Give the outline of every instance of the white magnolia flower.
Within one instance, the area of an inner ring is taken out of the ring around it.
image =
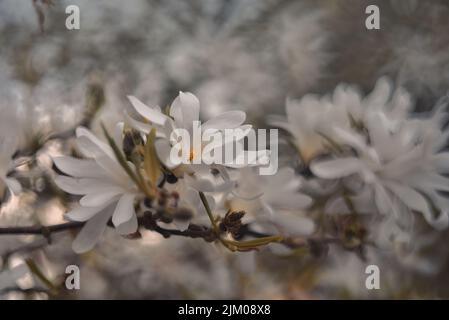
[[[131,102],[138,113],[150,123],[145,123],[137,121],[127,115],[128,122],[135,128],[145,133],[149,133],[152,127],[157,127],[157,136],[162,139],[156,140],[156,149],[159,157],[166,167],[170,169],[178,176],[182,176],[185,174],[192,175],[196,173],[205,174],[211,169],[212,165],[206,165],[202,158],[204,150],[207,144],[202,139],[199,145],[195,144],[194,124],[200,124],[199,133],[201,138],[205,132],[214,133],[222,132],[226,129],[234,129],[237,134],[235,138],[233,137],[224,136],[214,148],[224,148],[226,151],[226,146],[239,144],[243,144],[243,138],[248,134],[252,127],[251,125],[242,125],[246,118],[246,114],[241,111],[229,111],[222,114],[201,124],[199,123],[200,107],[200,103],[194,94],[181,92],[171,105],[168,116],[162,113],[159,107],[151,108],[145,105],[135,97],[129,96]],[[233,156],[233,163],[224,163],[223,165],[227,167],[238,167],[243,166],[257,162],[268,155],[268,150],[250,151],[246,151],[241,148],[238,153]],[[176,164],[172,158],[171,152],[174,146],[178,141],[181,138],[177,129],[182,129],[189,133],[190,144],[190,150],[180,150],[178,151],[189,155],[188,163]],[[202,181],[203,182],[193,184],[201,191],[209,191],[203,188],[201,188],[209,183]],[[242,161],[243,165],[236,164],[237,160],[243,160],[247,161]],[[229,187],[229,180],[222,187]],[[219,166],[221,164],[213,164]]]
[[[309,234],[313,232],[314,228],[313,222],[305,216],[303,211],[311,205],[312,199],[308,196],[300,192],[302,181],[294,172],[292,168],[281,168],[275,175],[269,176],[261,176],[257,174],[250,168],[245,168],[239,172],[238,185],[234,192],[234,196],[230,201],[230,206],[233,211],[238,211],[242,210],[246,212],[250,220],[254,220],[266,230],[267,226],[278,228],[283,232],[290,232],[296,234]]]
[[[440,191],[449,191],[449,179],[444,176],[449,170],[449,152],[440,152],[445,145],[449,132],[440,129],[447,114],[439,110],[430,118],[414,118],[404,119],[402,115],[396,118],[379,109],[366,113],[363,125],[364,131],[336,129],[333,134],[343,146],[351,148],[352,152],[334,155],[332,159],[312,162],[311,167],[312,172],[317,176],[324,179],[342,179],[349,189],[357,188],[355,202],[365,199],[373,199],[378,211],[382,214],[387,215],[397,221],[404,219],[404,215],[412,211],[421,212],[428,223],[440,230],[448,225],[448,217],[449,199],[441,195]],[[367,202],[364,207],[369,207]]]
[[[1,200],[7,187],[11,193],[18,194],[21,190],[21,185],[16,179],[7,175],[18,165],[13,161],[12,157],[18,146],[17,127],[16,128],[17,121],[9,111],[9,110],[2,110],[2,115],[0,119],[0,198]]]
[[[66,214],[67,219],[75,221],[88,221],[78,235],[73,244],[74,251],[79,253],[91,250],[102,234],[111,218],[113,224],[119,233],[125,235],[137,231],[138,223],[134,207],[134,203],[139,194],[138,188],[119,163],[115,156],[112,148],[98,138],[86,128],[80,127],[76,131],[78,148],[87,159],[79,159],[71,157],[62,157],[54,158],[55,165],[63,172],[70,176],[57,176],[54,181],[61,189],[69,193],[83,196],[79,202],[79,206]],[[122,146],[122,123],[116,127],[115,142],[120,149]]]
[[[392,83],[386,78],[379,78],[373,91],[364,99],[357,88],[343,84],[337,86],[332,95],[321,97],[317,95],[309,94],[298,100],[286,100],[286,119],[272,116],[269,120],[271,124],[287,130],[293,136],[293,143],[297,148],[303,162],[307,164],[314,158],[323,153],[327,153],[334,143],[341,143],[335,133],[336,128],[348,130],[364,122],[366,117],[375,112],[383,112],[387,118],[398,120],[407,116],[409,111],[412,106],[409,94],[400,88],[394,91]]]

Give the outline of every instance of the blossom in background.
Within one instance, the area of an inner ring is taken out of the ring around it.
[[[79,201],[79,205],[65,215],[69,220],[78,221],[88,221],[78,235],[73,244],[74,251],[79,253],[91,250],[102,234],[110,218],[119,233],[124,235],[134,233],[138,226],[134,203],[140,192],[135,183],[120,165],[111,146],[103,142],[87,129],[80,126],[76,131],[78,148],[87,159],[79,159],[71,157],[60,157],[54,158],[55,165],[68,176],[59,175],[55,179],[55,183],[63,190],[69,193],[83,196]],[[122,144],[122,124],[117,124],[114,142],[121,148]]]
[[[272,116],[268,119],[270,124],[285,129],[291,136],[291,141],[298,151],[302,161],[307,165],[316,157],[329,152],[336,144],[345,143],[335,134],[335,130],[342,129],[346,130],[363,129],[363,122],[373,113],[381,113],[392,120],[398,120],[406,118],[412,106],[410,95],[401,88],[393,90],[393,85],[388,79],[383,77],[378,80],[372,92],[364,98],[356,87],[345,84],[338,85],[332,94],[321,97],[310,93],[299,100],[286,99],[286,117]]]
[[[409,213],[413,211],[422,213],[427,222],[440,230],[448,225],[448,199],[441,195],[440,191],[449,191],[449,180],[444,176],[448,171],[449,154],[441,151],[446,143],[448,132],[442,129],[443,122],[447,115],[439,107],[431,117],[419,117],[410,113],[411,107],[409,96],[404,93],[405,97],[397,94],[390,100],[391,87],[381,82],[376,88],[370,98],[369,108],[361,110],[361,115],[351,127],[334,127],[332,139],[338,143],[340,150],[329,154],[330,159],[312,161],[310,169],[318,177],[331,180],[342,179],[342,188],[359,197],[354,199],[373,199],[378,212],[390,218],[397,223],[402,220],[411,220]],[[364,203],[363,210],[369,209],[369,203]]]
[[[314,223],[305,214],[305,210],[311,206],[312,202],[312,198],[306,195],[301,192],[302,181],[300,177],[295,175],[293,169],[286,167],[280,169],[274,176],[261,176],[256,173],[250,168],[246,168],[238,172],[237,186],[234,191],[232,196],[228,201],[228,206],[234,211],[245,211],[249,220],[255,223],[266,232],[274,232],[278,231],[295,234],[311,234],[314,229]]]

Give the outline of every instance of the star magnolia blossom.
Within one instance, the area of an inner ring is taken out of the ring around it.
[[[286,119],[272,115],[268,121],[273,125],[284,129],[291,134],[294,144],[298,150],[302,160],[306,165],[318,155],[327,153],[333,142],[340,143],[335,133],[335,128],[349,130],[354,126],[364,122],[366,117],[375,112],[381,112],[391,119],[404,119],[412,106],[409,94],[400,88],[394,91],[392,83],[385,78],[380,78],[377,82],[375,88],[367,97],[363,98],[360,93],[355,87],[343,84],[337,86],[332,95],[321,97],[311,94],[306,95],[300,100],[288,99],[286,105]]]
[[[295,234],[311,234],[314,229],[314,224],[310,219],[303,215],[303,210],[309,208],[312,203],[312,198],[300,192],[302,181],[294,172],[291,168],[286,167],[280,169],[274,176],[261,176],[256,173],[250,168],[246,168],[237,173],[239,175],[238,184],[234,192],[234,196],[230,201],[231,208],[236,211],[243,210],[248,214],[249,218],[261,226],[265,230],[267,226],[275,226],[285,232],[292,232]]]
[[[342,152],[333,154],[330,160],[317,160],[312,162],[311,167],[312,172],[317,176],[324,179],[341,179],[346,188],[357,195],[361,195],[360,190],[368,195],[367,199],[373,199],[379,213],[392,217],[397,221],[402,220],[404,213],[413,211],[422,213],[427,222],[436,228],[442,229],[448,226],[448,214],[449,200],[441,195],[440,191],[449,191],[449,179],[443,175],[449,173],[449,152],[441,152],[445,145],[449,132],[440,129],[447,114],[439,108],[431,118],[412,117],[406,113],[407,108],[371,108],[363,117],[363,130],[334,128],[334,136],[342,148]],[[370,204],[366,203],[361,206],[365,210]],[[355,197],[358,203],[363,197]],[[344,152],[348,146],[352,151]]]
[[[128,97],[136,110],[142,117],[149,121],[149,123],[144,123],[137,121],[126,115],[128,121],[134,128],[148,134],[152,127],[156,127],[158,137],[163,138],[156,141],[156,149],[159,157],[166,167],[170,169],[178,176],[183,176],[185,173],[190,175],[196,172],[205,173],[210,169],[210,166],[203,163],[201,159],[202,152],[205,146],[204,141],[198,146],[191,139],[190,150],[186,150],[189,155],[189,164],[175,164],[170,155],[175,140],[172,136],[178,134],[177,129],[185,129],[190,135],[190,139],[194,138],[193,129],[195,122],[199,122],[200,108],[200,103],[196,96],[191,93],[180,92],[178,96],[173,102],[169,111],[169,116],[162,113],[159,107],[150,108],[133,96]],[[241,111],[230,111],[221,114],[214,118],[207,121],[200,126],[200,133],[202,137],[205,131],[212,132],[224,131],[226,129],[234,129],[240,133],[236,139],[232,141],[224,139],[215,148],[225,148],[226,144],[235,143],[242,143],[243,138],[248,134],[252,127],[251,125],[243,125],[247,115]],[[242,151],[238,154],[234,155],[234,159],[240,158],[247,159],[255,156],[259,159],[263,157],[267,157],[268,151],[262,150],[255,153],[250,151]],[[225,164],[224,166],[235,167],[235,164]]]
[[[62,157],[54,158],[55,165],[68,176],[57,176],[54,181],[61,189],[69,193],[83,196],[79,202],[79,206],[66,214],[67,219],[75,221],[88,221],[82,229],[73,243],[73,250],[79,253],[89,251],[96,243],[106,228],[108,222],[112,217],[112,222],[119,233],[124,235],[134,233],[138,226],[134,205],[136,198],[140,196],[140,191],[118,162],[111,147],[97,138],[94,134],[87,129],[80,127],[76,131],[77,138],[76,142],[79,149],[87,159],[79,159],[71,157]],[[123,124],[119,124],[116,129],[115,142],[121,149],[122,143],[122,132]],[[132,163],[127,163],[132,167]]]

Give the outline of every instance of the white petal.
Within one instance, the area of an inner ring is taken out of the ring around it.
[[[180,92],[179,96],[182,104],[182,115],[183,127],[187,129],[191,129],[194,121],[198,121],[199,119],[200,105],[199,101],[196,96],[191,93],[187,92]]]
[[[129,221],[132,217],[134,215],[135,217],[134,203],[135,195],[133,194],[126,194],[122,195],[116,206],[114,213],[112,217],[112,221],[114,225],[116,227],[124,223]]]
[[[126,184],[126,182],[130,179],[122,167],[115,159],[109,157],[109,156],[104,155],[96,158],[96,160],[97,164],[107,172],[109,178],[114,178],[118,185]]]
[[[106,143],[102,141],[96,136],[88,129],[84,127],[78,127],[76,130],[76,135],[78,139],[83,138],[81,140],[87,139],[95,146],[90,146],[90,151],[95,154],[99,154],[104,153],[112,157],[114,156],[111,147]]]
[[[242,142],[243,139],[249,134],[252,129],[252,125],[246,124],[248,125],[243,125],[236,128],[232,128],[234,129],[230,131],[233,134],[229,134],[225,131],[226,134],[224,135],[223,144],[224,145],[231,143],[235,143]]]
[[[145,118],[155,124],[162,126],[164,125],[166,120],[167,120],[167,117],[159,111],[151,108],[149,107],[133,96],[128,96],[128,98],[138,113]]]
[[[217,130],[232,129],[242,125],[246,118],[245,112],[241,111],[228,111],[230,112],[223,113],[214,118],[209,120],[202,125],[202,130],[205,131],[209,129],[213,130]]]
[[[81,137],[76,138],[75,143],[79,150],[85,157],[92,158],[96,158],[101,156],[105,156],[105,155],[111,158],[115,157],[114,156],[113,151],[109,149],[106,148],[110,146],[104,146],[104,148],[102,148],[98,147],[98,145],[91,141],[88,137],[84,136],[79,136]]]
[[[144,123],[136,120],[131,117],[125,109],[124,113],[125,119],[128,124],[135,129],[147,134],[151,131],[152,127],[150,124]]]
[[[54,180],[57,186],[65,192],[77,195],[83,195],[94,192],[97,192],[103,189],[108,189],[111,187],[111,183],[103,181],[97,179],[85,178],[75,178],[64,176],[57,175]]]
[[[402,201],[411,209],[422,213],[427,222],[436,228],[443,229],[447,227],[447,223],[448,221],[446,212],[444,212],[437,217],[435,217],[430,208],[429,204],[423,196],[418,192],[407,186],[401,185],[397,183],[388,183],[388,188]]]
[[[133,214],[129,220],[117,226],[116,227],[116,231],[121,235],[128,235],[136,232],[138,228],[138,222],[136,214]]]
[[[241,168],[250,166],[254,166],[265,165],[269,162],[270,154],[270,150],[262,150],[254,151],[248,150],[250,151],[242,151],[236,155],[236,157],[229,163],[225,163],[224,165],[231,168]]]
[[[112,207],[108,206],[102,211],[87,222],[78,234],[72,245],[73,252],[80,254],[88,251],[92,249],[98,241],[101,236],[106,228],[108,221],[112,214]]]
[[[96,207],[87,207],[79,206],[72,210],[66,213],[64,216],[67,220],[74,221],[86,221],[90,219],[98,213],[102,211],[104,208],[110,204],[110,202],[108,202],[104,204],[104,205]]]
[[[105,203],[110,201],[116,197],[120,194],[123,193],[123,189],[122,189],[118,187],[111,186],[110,188],[101,190],[101,191],[85,195],[84,197],[80,199],[80,203],[82,206],[89,207],[94,207],[103,205]]]
[[[180,164],[174,164],[171,160],[171,156],[170,154],[172,149],[169,143],[166,139],[159,139],[155,141],[155,147],[157,155],[160,160],[167,168],[172,169],[178,166]]]
[[[361,168],[360,160],[356,158],[341,158],[337,159],[318,161],[313,161],[310,166],[311,171],[317,176],[321,178],[328,179],[335,179],[340,178],[359,172]]]
[[[54,157],[53,161],[56,167],[63,172],[71,176],[82,178],[83,177],[104,177],[106,176],[103,171],[94,160],[77,159],[77,158],[62,156],[64,157]]]
[[[182,110],[183,108],[180,96],[180,93],[175,99],[171,105],[170,110],[170,116],[174,119],[176,126],[176,127],[181,128],[183,127],[183,115]]]
[[[123,137],[124,123],[122,122],[118,122],[115,127],[114,129],[114,133],[113,137],[114,141],[119,149],[122,150],[123,150]]]

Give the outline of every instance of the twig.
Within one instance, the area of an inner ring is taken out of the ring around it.
[[[0,227],[0,235],[32,235],[30,234],[47,236],[48,234],[60,232],[68,230],[80,228],[84,225],[84,222],[68,222],[60,224],[48,226],[36,226],[4,227]]]
[[[138,225],[146,229],[159,233],[165,238],[172,236],[177,236],[189,238],[200,238],[208,242],[212,242],[216,240],[220,240],[220,235],[216,232],[215,228],[191,223],[186,230],[168,229],[159,226],[154,218],[148,216],[138,217]],[[48,244],[51,244],[50,240],[51,234],[71,230],[75,230],[84,226],[85,222],[69,222],[60,224],[48,226],[0,227],[0,235],[41,235],[47,238]],[[314,237],[307,238],[301,237],[285,237],[278,242],[290,248],[301,248],[303,247],[312,249],[334,243],[339,243],[339,239],[327,238],[322,239]],[[273,237],[272,235],[261,233],[253,230],[247,225],[243,225],[240,238],[250,237],[256,239],[260,239]],[[37,242],[30,246],[30,245],[18,248],[19,251],[23,250],[27,252],[42,248],[45,243]],[[114,225],[109,221],[108,226],[112,227]],[[16,252],[18,250],[12,250],[9,254]]]

